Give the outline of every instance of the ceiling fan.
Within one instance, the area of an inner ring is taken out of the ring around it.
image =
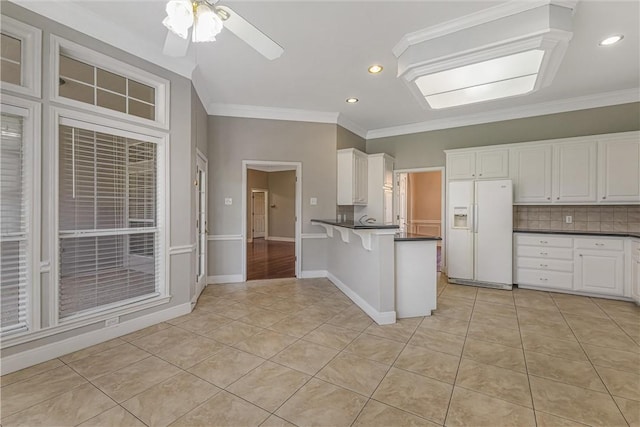
[[[226,28],[268,59],[273,60],[281,56],[284,51],[283,48],[227,6],[218,5],[218,0],[168,0],[166,7],[167,16],[162,23],[168,30],[163,51],[165,55],[176,57],[186,56],[190,40],[195,43],[216,41],[215,36]],[[191,28],[191,37],[188,36]]]

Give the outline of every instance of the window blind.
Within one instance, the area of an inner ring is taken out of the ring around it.
[[[157,181],[157,145],[153,143],[61,124],[59,139],[59,237],[60,253],[59,264],[59,318],[63,318],[120,305],[157,295],[159,278],[159,245]]]
[[[0,334],[5,335],[9,333],[22,331],[28,328],[27,319],[28,295],[27,291],[28,281],[28,238],[27,197],[25,149],[23,141],[23,121],[22,117],[2,113],[1,118],[0,175],[0,326]]]

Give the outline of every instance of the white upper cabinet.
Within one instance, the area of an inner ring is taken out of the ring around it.
[[[597,202],[596,188],[597,166],[596,162],[597,150],[597,145],[595,141],[580,141],[576,142],[563,142],[554,144],[553,161],[553,202]]]
[[[337,151],[337,205],[367,205],[368,174],[367,155],[356,149],[345,149]]]
[[[383,156],[384,170],[384,177],[383,186],[389,189],[393,189],[394,171],[394,160],[392,157],[385,155]]]
[[[550,203],[552,194],[551,175],[552,177],[552,145],[536,145],[513,148],[510,155],[510,175],[514,185],[514,203]]]
[[[449,180],[472,179],[507,178],[509,173],[509,149],[497,149],[493,150],[481,150],[477,151],[447,154],[447,177]]]
[[[501,150],[482,151],[476,152],[476,178],[480,179],[493,178],[504,178],[508,177],[509,171],[509,149],[499,149]]]
[[[448,154],[447,157],[447,168],[446,166],[447,179],[453,180],[462,179],[474,179],[476,171],[476,152],[465,152],[463,153]]]
[[[640,202],[640,138],[636,135],[629,135],[622,137],[598,142],[598,201],[603,202]]]

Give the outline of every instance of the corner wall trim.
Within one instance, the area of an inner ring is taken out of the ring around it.
[[[301,273],[300,278],[326,278],[328,274],[326,270],[302,270]]]
[[[208,235],[207,238],[208,241],[229,241],[242,240],[242,235]]]
[[[380,312],[375,309],[368,303],[354,292],[340,280],[330,272],[327,272],[327,278],[333,283],[347,296],[378,324],[381,325],[396,323],[396,311]]]
[[[196,249],[196,244],[192,244],[188,245],[174,246],[169,248],[169,255],[173,255],[184,254],[190,253]]]
[[[38,364],[69,353],[115,338],[131,333],[136,331],[191,312],[191,303],[185,303],[108,327],[89,332],[8,356],[2,358],[1,373],[3,375]]]
[[[216,275],[207,277],[207,283],[210,284],[234,283],[239,283],[243,281],[241,274],[233,274],[231,275]]]
[[[270,241],[289,242],[295,242],[295,238],[285,237],[270,236],[266,237],[266,240]]]
[[[304,233],[301,235],[302,239],[324,239],[328,238],[327,234],[325,233]]]

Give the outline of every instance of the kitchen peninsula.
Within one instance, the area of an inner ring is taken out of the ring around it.
[[[313,219],[312,224],[322,226],[326,231],[329,241],[327,248],[327,277],[343,292],[378,324],[393,324],[397,318],[431,315],[431,310],[436,309],[436,292],[437,274],[436,245],[440,237],[398,233],[398,225],[382,225],[354,222]]]

